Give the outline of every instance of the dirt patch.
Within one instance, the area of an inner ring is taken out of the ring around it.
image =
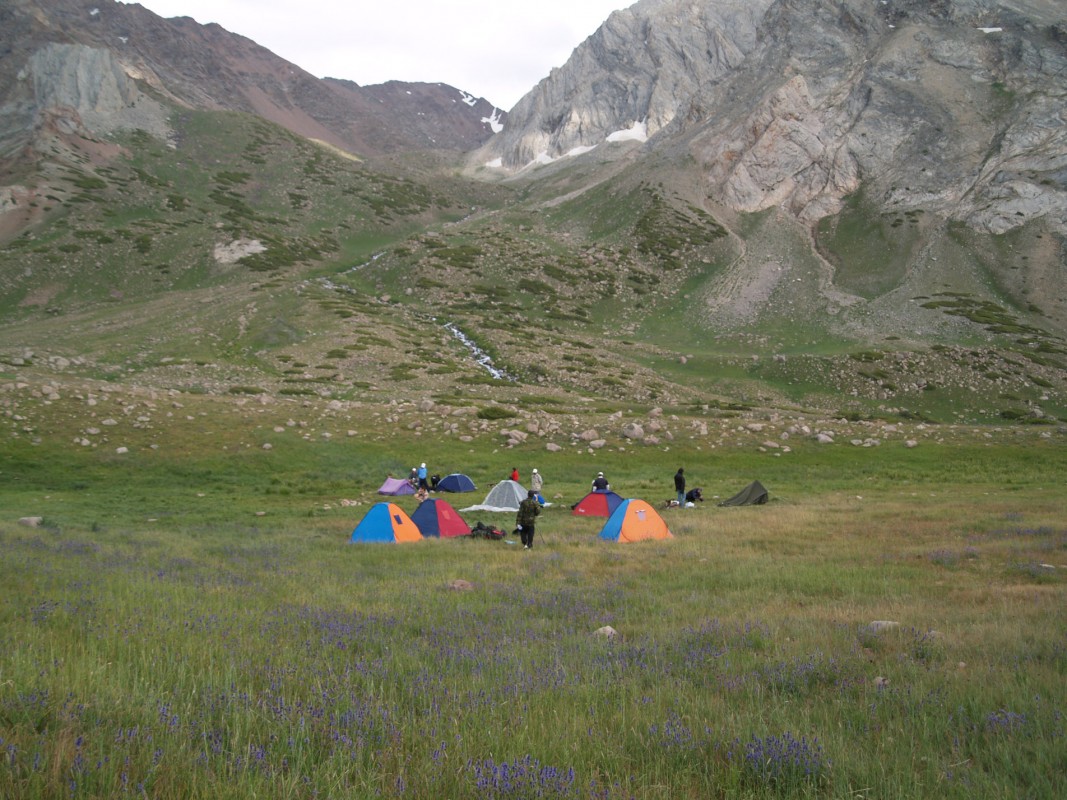
[[[48,305],[63,289],[63,284],[49,284],[36,289],[26,296],[19,304],[20,307],[32,307],[36,306],[41,307]]]

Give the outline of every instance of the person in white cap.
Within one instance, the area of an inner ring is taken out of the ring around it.
[[[427,475],[427,469],[426,464],[424,461],[418,469],[418,487],[424,490],[428,490]]]
[[[537,495],[541,495],[543,487],[543,476],[539,473],[538,469],[534,468],[531,475],[531,487]]]
[[[606,491],[610,489],[610,485],[605,477],[603,472],[598,472],[597,476],[592,483],[592,489],[595,491]]]

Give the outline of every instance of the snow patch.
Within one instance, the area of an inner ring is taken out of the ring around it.
[[[979,27],[978,30],[986,34],[1002,32],[1005,30],[1001,27]]]
[[[648,138],[647,131],[647,120],[634,121],[630,129],[616,131],[608,135],[607,140],[609,142],[633,141],[646,142]]]
[[[470,94],[461,90],[460,89],[460,94],[464,103],[471,107],[475,106],[477,102],[477,98]]]
[[[480,121],[489,125],[494,134],[502,132],[504,126],[500,120],[500,110],[494,107],[491,117],[483,117]]]
[[[595,149],[596,145],[592,146],[578,146],[573,148],[566,153],[565,156],[578,156],[591,151]]]
[[[501,156],[497,158],[485,163],[486,168],[503,168],[503,161]]]

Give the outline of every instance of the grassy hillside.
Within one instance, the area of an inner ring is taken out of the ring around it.
[[[35,221],[0,247],[0,359],[13,368],[62,368],[66,374],[196,393],[287,396],[373,402],[400,397],[489,402],[529,395],[569,404],[623,397],[641,404],[813,410],[856,417],[994,420],[1066,417],[1064,341],[1036,303],[1020,304],[1032,286],[1003,276],[990,243],[913,213],[898,220],[872,216],[861,198],[817,231],[818,248],[805,228],[774,212],[742,217],[706,207],[693,174],[657,160],[609,163],[586,158],[507,183],[475,183],[450,175],[431,160],[407,157],[370,165],[246,115],[177,111],[169,142],[135,132],[107,142],[65,141],[37,167]],[[496,381],[476,362],[458,331],[509,377]],[[916,252],[938,267],[918,271]],[[1032,251],[1046,240],[1027,238]]]

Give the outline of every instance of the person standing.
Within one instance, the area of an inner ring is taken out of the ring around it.
[[[674,476],[674,482],[677,495],[678,507],[685,507],[686,481],[683,468],[679,468],[677,472]]]
[[[533,468],[531,475],[531,487],[536,495],[541,495],[543,487],[543,477],[539,472],[537,468]]]
[[[607,491],[610,489],[610,485],[605,477],[603,472],[598,472],[597,477],[592,482],[592,490],[597,491]]]
[[[426,464],[424,461],[419,468],[417,473],[418,485],[419,489],[428,490],[427,475],[427,469]]]
[[[513,467],[513,468],[510,474],[510,480],[515,482],[519,482],[520,478],[519,473],[517,467]]]
[[[526,498],[521,502],[517,513],[516,523],[525,551],[533,548],[536,518],[541,512],[541,506],[537,501],[534,490],[529,490]]]

